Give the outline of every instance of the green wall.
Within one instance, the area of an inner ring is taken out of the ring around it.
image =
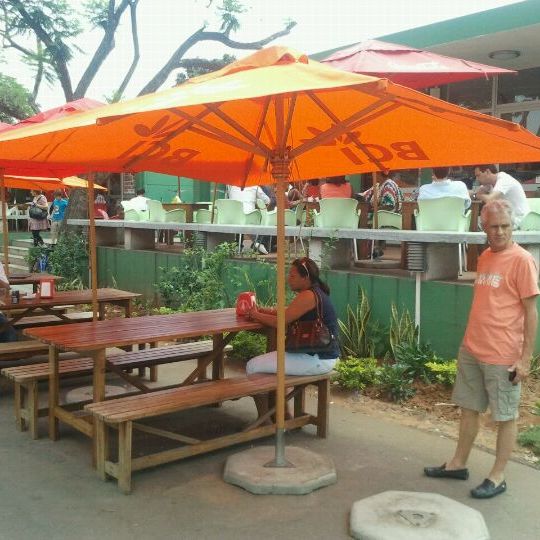
[[[160,201],[168,204],[178,192],[178,177],[174,176],[150,172],[145,172],[136,174],[136,184],[137,188],[144,188],[146,192],[146,196],[152,199]],[[180,177],[181,189],[181,198],[183,202],[194,202],[211,200],[211,196],[213,188],[213,183],[199,181],[184,177]]]
[[[456,284],[440,282],[422,282],[421,317],[422,339],[430,342],[438,354],[448,358],[455,357],[464,331],[472,298],[472,287],[467,284]],[[359,287],[363,287],[369,298],[372,309],[372,317],[386,327],[389,323],[392,301],[400,308],[406,307],[414,317],[415,281],[411,278],[399,278],[387,276],[352,273],[337,270],[321,272],[332,291],[332,298],[340,317],[345,315],[347,304],[356,306]],[[182,255],[149,251],[133,251],[109,247],[98,247],[98,277],[100,286],[113,286],[142,293],[146,299],[154,303],[158,301],[154,285],[158,282],[161,268],[168,268],[181,264]],[[238,283],[239,277],[245,270],[250,276],[253,283],[259,283],[268,277],[270,265],[250,261],[243,261],[231,260],[230,271],[235,277],[224,284],[230,297],[234,298],[238,292],[233,283]]]

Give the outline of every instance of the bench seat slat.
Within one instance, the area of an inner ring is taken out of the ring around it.
[[[276,389],[277,381],[276,376],[272,374],[259,374],[248,377],[241,377],[226,379],[155,392],[148,394],[132,396],[86,405],[85,409],[107,423],[117,423],[170,413],[211,404],[216,402],[269,392]],[[296,385],[307,384],[328,378],[328,374],[319,376],[291,377],[286,377],[286,385]]]

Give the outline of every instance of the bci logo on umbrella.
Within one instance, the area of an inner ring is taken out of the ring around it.
[[[341,135],[326,143],[321,144],[321,146],[338,146],[340,150],[349,160],[355,164],[360,165],[368,161],[379,161],[381,162],[390,161],[394,156],[407,161],[419,161],[428,160],[429,158],[416,140],[400,141],[395,141],[386,146],[379,144],[369,143],[361,141],[361,136],[360,132],[353,132]],[[313,127],[306,128],[316,137],[321,135],[323,131]],[[302,143],[309,141],[311,139],[303,139]]]

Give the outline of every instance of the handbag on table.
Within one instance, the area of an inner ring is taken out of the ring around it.
[[[285,351],[293,353],[310,353],[314,354],[319,353],[326,352],[332,349],[335,337],[330,331],[323,320],[321,310],[321,300],[319,294],[313,289],[316,300],[316,310],[317,314],[315,320],[298,320],[289,324],[287,329],[285,343]]]

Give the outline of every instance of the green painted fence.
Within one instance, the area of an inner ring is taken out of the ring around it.
[[[422,340],[430,342],[436,352],[447,359],[455,357],[464,332],[472,299],[472,286],[468,284],[457,284],[441,282],[423,282],[421,300],[421,324]],[[322,276],[331,287],[332,299],[340,317],[344,316],[347,305],[356,306],[359,286],[365,290],[372,308],[372,317],[385,327],[389,325],[392,302],[400,309],[407,308],[414,317],[415,281],[411,278],[400,278],[389,276],[349,273],[345,271],[322,271]],[[145,251],[130,251],[117,248],[99,247],[98,252],[98,273],[100,286],[113,286],[142,293],[147,301],[158,303],[155,285],[160,278],[160,267],[165,269],[182,264],[182,255]],[[271,265],[247,260],[231,260],[228,264],[228,277],[224,285],[229,296],[234,299],[237,293],[246,288],[238,285],[244,272],[248,273],[252,282],[258,284],[269,278]]]

